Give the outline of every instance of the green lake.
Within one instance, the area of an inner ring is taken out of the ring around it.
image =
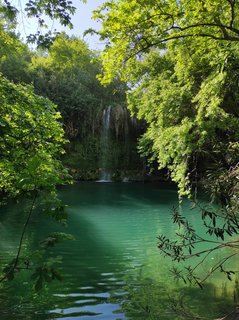
[[[1,289],[0,298],[0,320],[36,319],[93,320],[154,319],[196,319],[196,314],[205,319],[215,319],[229,313],[238,294],[238,284],[234,277],[231,282],[221,273],[216,274],[206,282],[204,290],[180,282],[176,283],[170,270],[171,262],[160,255],[157,245],[157,235],[162,234],[173,238],[177,229],[171,220],[172,207],[178,205],[177,193],[175,188],[167,184],[115,183],[81,183],[60,188],[60,196],[68,206],[67,211],[69,215],[68,226],[64,229],[51,219],[35,213],[29,226],[24,247],[25,251],[36,249],[39,241],[55,230],[74,234],[75,240],[61,242],[51,249],[49,255],[60,256],[62,260],[61,268],[64,278],[62,282],[55,281],[38,294],[31,289],[33,284],[29,279],[27,272],[20,272],[14,280]],[[2,262],[15,254],[24,221],[23,204],[14,204],[0,208],[1,256]],[[182,212],[200,233],[205,234],[198,209],[192,209],[189,201],[185,201],[182,206]],[[213,262],[220,258],[220,253],[214,252],[199,272],[207,272]],[[238,261],[231,261],[231,268],[235,266]],[[193,264],[198,261],[188,261]]]

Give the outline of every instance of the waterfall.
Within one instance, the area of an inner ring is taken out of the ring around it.
[[[103,129],[104,133],[107,138],[109,137],[110,119],[111,115],[111,106],[107,107],[109,108],[104,109],[103,114]]]
[[[129,112],[125,106],[115,105],[112,107],[108,107],[101,111],[101,126],[98,163],[98,167],[100,171],[98,182],[111,182],[112,180],[117,181],[129,181],[127,170],[134,170],[133,162],[134,163],[136,156],[136,138],[134,131],[138,131],[136,119],[130,120]]]
[[[110,140],[110,131],[111,111],[111,106],[107,107],[109,108],[104,109],[103,114],[102,125],[103,123],[102,130],[102,136],[101,141],[102,139],[102,146],[101,167],[101,174],[99,182],[111,182],[111,172],[109,168],[107,168],[108,166],[108,156],[110,152],[110,148],[109,144]]]

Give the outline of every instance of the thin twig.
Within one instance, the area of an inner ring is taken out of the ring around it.
[[[14,272],[18,264],[21,252],[23,242],[26,230],[30,221],[30,219],[32,215],[35,204],[38,194],[37,190],[35,190],[31,206],[26,220],[22,231],[20,239],[16,256],[14,263],[10,270],[6,273],[0,278],[0,282],[2,282],[7,278],[10,273]]]
[[[235,252],[237,253],[234,253],[228,256],[221,260],[216,264],[214,266],[209,273],[204,279],[200,281],[201,284],[207,280],[211,275],[213,273],[218,269],[228,260],[234,256],[239,254],[239,252]]]

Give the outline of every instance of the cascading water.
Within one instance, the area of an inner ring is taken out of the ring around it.
[[[105,108],[102,113],[101,125],[100,152],[99,162],[100,173],[99,182],[111,182],[113,177],[113,181],[129,181],[129,175],[127,170],[135,170],[135,165],[132,169],[132,163],[135,163],[135,150],[136,141],[133,124],[130,120],[129,112],[125,106],[116,105],[114,106]]]
[[[111,110],[111,106],[107,107],[109,108],[104,109],[103,114],[103,130],[106,136],[108,137],[109,130],[110,126],[110,122]]]
[[[111,182],[111,172],[109,168],[107,168],[108,166],[108,162],[107,164],[108,157],[110,150],[109,141],[110,143],[110,130],[111,110],[111,106],[107,107],[109,108],[104,109],[103,114],[102,125],[103,123],[102,134],[102,147],[101,170],[101,174],[99,182]]]

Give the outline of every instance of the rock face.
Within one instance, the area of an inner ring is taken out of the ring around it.
[[[119,105],[113,105],[105,108],[95,114],[91,125],[86,126],[83,122],[79,123],[78,135],[72,139],[63,161],[73,174],[76,180],[94,180],[88,177],[95,176],[98,171],[98,176],[96,180],[109,181],[127,181],[134,177],[141,179],[144,168],[144,163],[137,150],[137,145],[138,139],[143,132],[144,128],[143,124],[135,118],[130,117],[130,114],[126,107]]]

